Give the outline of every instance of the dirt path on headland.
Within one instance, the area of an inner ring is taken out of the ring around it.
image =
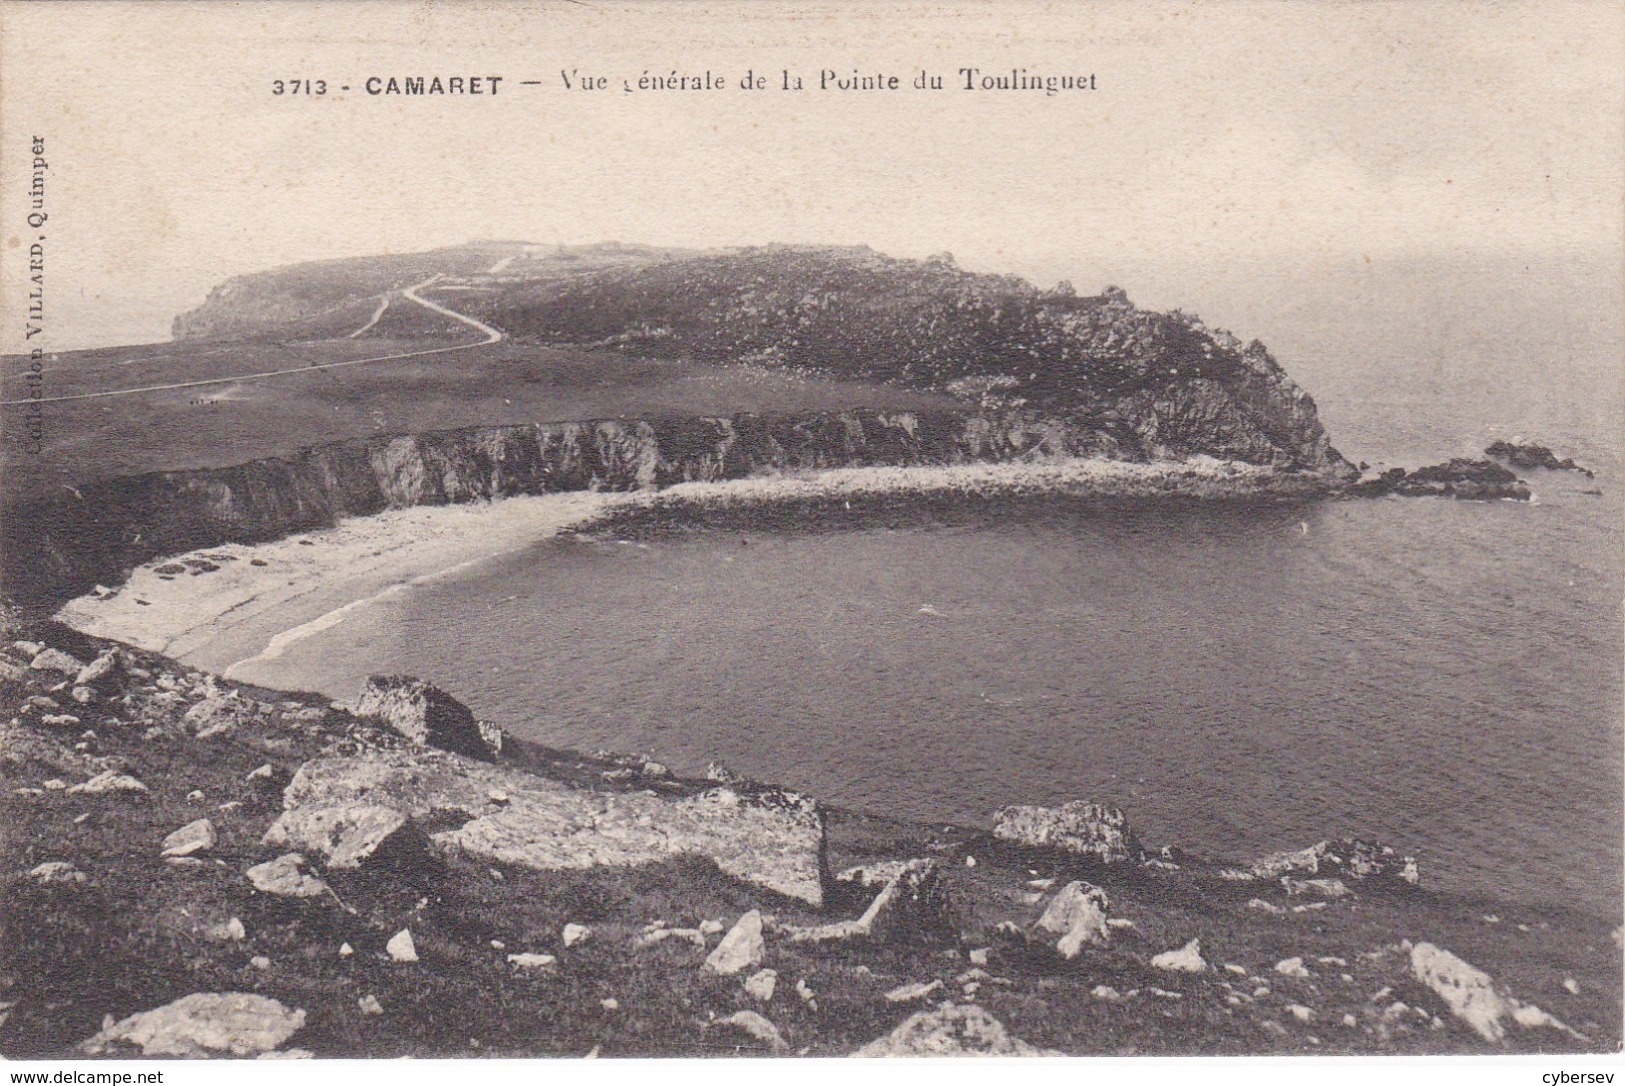
[[[322,370],[329,370],[377,362],[401,360],[469,349],[497,342],[503,338],[503,333],[498,329],[421,297],[416,292],[434,284],[442,277],[438,274],[429,279],[402,290],[402,296],[434,312],[469,326],[486,336],[481,341],[445,347],[341,361],[284,368],[226,377],[43,398],[0,401],[0,406],[11,406],[31,403],[48,403],[116,397],[200,387],[243,383],[273,377]]]

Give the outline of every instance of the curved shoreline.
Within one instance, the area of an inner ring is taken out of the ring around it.
[[[130,643],[239,680],[251,682],[254,663],[275,659],[302,639],[332,627],[367,605],[623,512],[636,515],[899,494],[967,498],[1050,495],[1074,497],[1248,499],[1318,494],[1319,477],[1287,475],[1267,467],[1201,457],[1186,461],[1142,463],[1089,459],[915,467],[842,468],[804,475],[772,475],[732,481],[680,483],[659,491],[558,493],[461,504],[419,506],[348,519],[331,528],[255,545],[229,544],[154,560],[136,568],[122,588],[80,596],[60,608],[55,617],[83,632]]]

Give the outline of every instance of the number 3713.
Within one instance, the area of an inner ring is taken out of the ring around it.
[[[272,94],[277,96],[284,95],[307,95],[316,96],[325,95],[328,89],[326,81],[319,79],[314,80],[306,79],[282,80],[272,80]]]

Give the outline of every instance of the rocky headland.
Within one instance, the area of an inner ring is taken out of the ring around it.
[[[908,825],[831,809],[813,797],[742,779],[718,765],[705,780],[678,779],[649,755],[580,754],[515,741],[435,687],[407,678],[373,678],[350,705],[237,685],[144,652],[45,623],[0,646],[5,903],[0,984],[0,1048],[9,1056],[454,1056],[773,1054],[836,1055],[1337,1052],[1615,1051],[1620,1043],[1620,933],[1582,915],[1458,900],[1431,892],[1416,862],[1377,842],[1329,841],[1255,861],[1225,862],[1143,842],[1122,811],[1097,801],[991,811],[986,828]]]

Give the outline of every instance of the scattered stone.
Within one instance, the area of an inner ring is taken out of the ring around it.
[[[762,935],[762,919],[759,910],[751,910],[743,914],[705,961],[704,968],[709,972],[720,975],[735,975],[746,967],[760,964],[765,947]]]
[[[1038,1048],[1009,1035],[1005,1027],[984,1008],[976,1005],[956,1005],[918,1012],[907,1019],[889,1034],[862,1047],[853,1054],[859,1057],[985,1056],[1054,1056],[1062,1053]]]
[[[640,947],[653,946],[672,938],[684,940],[697,947],[703,948],[706,942],[704,934],[698,929],[690,928],[660,928],[643,934],[636,943]]]
[[[558,960],[554,954],[525,952],[507,955],[506,961],[520,968],[537,968],[555,965]]]
[[[354,952],[353,947],[347,941],[342,943],[338,951],[338,955],[342,958],[352,956]]]
[[[641,775],[648,778],[664,778],[670,775],[670,770],[664,764],[651,760],[644,762],[640,768]]]
[[[748,978],[744,983],[744,989],[751,997],[759,1001],[766,1002],[771,1001],[775,993],[777,984],[778,971],[771,969],[761,969]]]
[[[787,1054],[790,1050],[779,1031],[770,1021],[755,1011],[741,1010],[716,1021],[718,1026],[732,1026],[742,1030],[758,1040],[768,1045],[775,1055]]]
[[[166,836],[162,844],[162,856],[167,857],[182,857],[209,850],[217,844],[218,838],[215,828],[209,819],[203,818],[189,823]]]
[[[1286,1009],[1290,1013],[1299,1021],[1303,1023],[1308,1023],[1313,1021],[1315,1017],[1315,1013],[1312,1008],[1299,1004],[1294,1003],[1287,1005]]]
[[[41,723],[46,726],[64,728],[64,729],[78,727],[81,722],[80,717],[70,714],[46,714],[41,719]]]
[[[31,659],[43,651],[45,647],[42,643],[26,640],[18,640],[11,642],[10,646],[19,656]]]
[[[224,926],[224,934],[234,941],[244,941],[246,937],[246,929],[240,918],[234,916]]]
[[[1248,970],[1238,964],[1230,963],[1225,963],[1223,967],[1226,971],[1236,975],[1244,977],[1248,975]]]
[[[1487,1041],[1497,1043],[1505,1037],[1507,1019],[1525,1028],[1551,1027],[1583,1041],[1582,1036],[1537,1006],[1523,1003],[1495,986],[1490,976],[1448,951],[1426,942],[1411,947],[1410,960],[1413,975],[1443,1000],[1453,1013]]]
[[[187,794],[187,800],[190,802],[201,802],[206,798],[204,791],[195,789]]]
[[[63,884],[82,883],[86,881],[86,876],[71,863],[66,861],[48,861],[35,866],[29,873],[29,877],[40,884]]]
[[[89,686],[74,686],[70,692],[70,696],[75,703],[89,706],[96,698],[96,692]]]
[[[1346,1028],[1358,1028],[1358,1019],[1351,1013],[1345,1013],[1342,1018],[1342,1023]]]
[[[267,957],[262,955],[251,958],[250,963],[252,967],[263,971],[271,969],[272,961]]]
[[[1317,895],[1325,898],[1336,899],[1349,896],[1351,892],[1341,878],[1296,879],[1291,877],[1283,877],[1281,881],[1289,896]]]
[[[289,853],[275,859],[249,868],[245,874],[257,890],[280,896],[299,898],[308,898],[323,894],[328,888],[321,879],[303,873],[300,868],[306,863],[301,853]]]
[[[939,979],[928,982],[917,982],[901,985],[887,992],[884,997],[888,1002],[899,1003],[911,1002],[926,998],[943,987],[943,982]]]
[[[561,939],[564,947],[568,948],[589,938],[593,930],[587,926],[575,923],[568,923],[562,928]]]
[[[384,1009],[374,994],[368,994],[358,999],[358,1008],[364,1015],[383,1015]]]
[[[1114,988],[1108,985],[1101,984],[1094,987],[1091,991],[1091,995],[1095,998],[1110,1002],[1118,1002],[1122,1000],[1122,995]]]
[[[727,926],[721,922],[713,919],[708,919],[700,923],[697,930],[703,935],[709,935],[718,934],[724,931]]]
[[[607,1011],[614,1011],[619,1009],[619,1001],[611,996],[600,1001],[600,1006]]]
[[[1419,884],[1419,869],[1414,858],[1397,854],[1394,849],[1384,844],[1357,839],[1344,839],[1336,841],[1323,841],[1300,851],[1276,854],[1257,861],[1248,872],[1228,872],[1229,877],[1274,879],[1286,876],[1340,876],[1357,881],[1369,880],[1400,883],[1412,886]]]
[[[266,763],[249,772],[245,777],[245,782],[254,782],[260,780],[269,781],[273,779],[274,770],[272,764]]]
[[[1312,976],[1311,972],[1306,968],[1301,957],[1290,957],[1277,963],[1274,968],[1276,972],[1284,976],[1299,978],[1308,978]]]
[[[1109,935],[1105,912],[1109,905],[1105,891],[1085,882],[1075,881],[1067,884],[1054,898],[1036,924],[1038,929],[1061,935],[1055,949],[1065,958],[1073,958],[1087,945],[1102,945],[1108,941]]]
[[[403,929],[390,938],[386,946],[386,950],[392,960],[403,962],[414,962],[419,961],[410,929]]]
[[[1026,847],[1054,849],[1091,857],[1105,863],[1124,862],[1137,858],[1143,851],[1121,811],[1116,808],[1079,800],[1054,808],[1035,806],[1014,806],[1001,809],[995,816],[994,836]]]
[[[975,948],[968,951],[968,959],[974,965],[981,966],[985,966],[989,964],[991,948]]]
[[[1572,977],[1565,977],[1562,982],[1562,986],[1573,995],[1579,995],[1581,990],[1577,981]]]
[[[403,676],[370,676],[352,710],[356,716],[378,718],[398,733],[420,745],[438,748],[478,759],[491,760],[500,752],[500,747],[493,748],[470,709],[434,685]]]
[[[90,663],[79,669],[73,681],[76,687],[83,686],[88,687],[101,681],[116,678],[116,673],[121,667],[121,661],[117,650],[109,650]]]
[[[810,1006],[813,1010],[817,1010],[816,995],[806,983],[805,978],[798,978],[795,985],[795,990],[798,996],[802,1001]]]
[[[66,790],[67,786],[66,782],[58,778],[53,778],[41,782],[41,786],[44,791],[62,791]]]
[[[132,776],[109,769],[80,784],[73,786],[68,790],[70,794],[101,794],[113,792],[132,792],[145,793],[149,791],[146,785]]]
[[[106,1027],[79,1047],[89,1056],[118,1055],[120,1045],[135,1045],[148,1057],[194,1058],[223,1056],[254,1056],[276,1050],[303,1026],[305,1011],[289,1009],[274,999],[247,993],[196,993],[156,1009],[139,1013]]]
[[[1169,971],[1199,973],[1205,971],[1208,967],[1200,952],[1200,938],[1194,938],[1179,949],[1166,951],[1153,957],[1150,963],[1153,967]]]
[[[32,670],[57,672],[73,675],[78,674],[88,665],[68,654],[54,648],[44,648],[32,657],[29,666]]]

